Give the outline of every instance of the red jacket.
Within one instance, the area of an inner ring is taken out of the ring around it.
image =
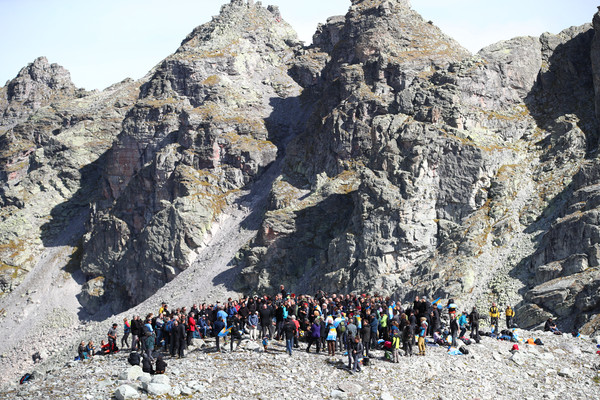
[[[188,316],[188,329],[186,330],[194,332],[195,330],[196,322],[194,318],[190,316],[189,318]]]

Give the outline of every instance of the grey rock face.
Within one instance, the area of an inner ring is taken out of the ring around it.
[[[224,283],[227,290],[262,293],[284,283],[291,291],[367,291],[383,293],[405,300],[418,295],[455,298],[462,305],[479,305],[483,311],[491,301],[514,305],[519,326],[537,326],[553,315],[567,328],[576,327],[590,333],[598,329],[599,317],[598,150],[599,16],[590,24],[539,37],[520,37],[493,44],[473,55],[411,9],[408,0],[353,1],[347,14],[318,27],[312,46],[304,47],[275,7],[233,0],[211,22],[194,29],[177,50],[138,82],[125,81],[99,93],[85,93],[74,88],[65,70],[39,58],[0,91],[0,207],[0,283],[6,292],[36,264],[41,250],[60,242],[74,246],[73,270],[80,266],[86,281],[80,299],[91,313],[137,304],[195,263],[216,222],[226,220],[228,207],[242,190],[252,194],[239,207],[253,207],[252,221],[260,221],[259,233],[236,255],[237,281]],[[272,165],[273,180],[266,204],[251,192]]]
[[[297,121],[289,115],[303,113],[297,97],[301,88],[286,74],[286,64],[293,57],[296,35],[274,10],[239,2],[224,5],[220,15],[211,22],[196,29],[184,40],[180,48],[157,67],[149,81],[142,86],[140,99],[124,120],[122,130],[107,156],[103,177],[105,200],[97,203],[84,244],[82,270],[91,278],[105,276],[103,293],[118,291],[125,300],[136,303],[146,298],[191,264],[206,232],[228,203],[228,198],[251,181],[276,159],[279,144],[295,132]]]

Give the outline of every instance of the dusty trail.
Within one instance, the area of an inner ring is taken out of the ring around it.
[[[3,338],[0,342],[0,370],[13,372],[0,375],[0,383],[14,378],[14,374],[34,365],[30,356],[37,351],[52,349],[58,350],[64,337],[69,335],[79,320],[81,309],[77,296],[81,290],[81,284],[75,280],[80,278],[79,274],[72,275],[63,270],[72,255],[74,246],[68,245],[49,246],[44,249],[37,264],[27,275],[23,282],[4,298],[0,299],[0,310],[4,310],[1,319]],[[55,240],[55,243],[67,243],[74,244],[83,233],[88,211],[84,211],[71,220],[69,224]]]

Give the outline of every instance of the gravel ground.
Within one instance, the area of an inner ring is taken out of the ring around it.
[[[246,340],[233,352],[216,353],[213,340],[197,341],[183,359],[167,359],[167,383],[163,378],[164,395],[150,395],[157,387],[148,387],[149,376],[128,380],[125,375],[129,367],[126,361],[127,351],[109,356],[97,356],[92,360],[83,362],[65,361],[63,365],[25,385],[12,384],[4,389],[0,398],[71,399],[111,399],[121,385],[129,385],[140,398],[158,398],[183,397],[214,399],[263,399],[286,398],[326,399],[331,398],[374,399],[402,398],[411,399],[473,399],[482,398],[517,399],[596,399],[600,391],[600,356],[595,354],[596,346],[589,338],[574,338],[537,332],[517,331],[522,336],[540,337],[545,346],[520,345],[521,349],[516,356],[510,353],[512,343],[484,337],[481,343],[468,346],[469,355],[455,356],[447,354],[447,348],[428,346],[426,357],[402,357],[398,365],[384,360],[382,351],[374,351],[373,362],[359,373],[351,374],[345,367],[348,358],[340,354],[334,357],[305,353],[305,343],[290,357],[285,353],[284,342],[273,341],[267,354],[257,343]]]

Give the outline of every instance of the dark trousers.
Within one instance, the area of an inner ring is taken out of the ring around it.
[[[230,351],[233,352],[234,346],[234,341],[237,341],[237,347],[239,347],[242,341],[242,336],[240,335],[236,336],[232,336],[231,338],[230,345]]]
[[[172,338],[170,342],[169,349],[170,354],[171,356],[175,356],[177,350],[176,341]]]
[[[132,345],[131,350],[134,351],[138,350],[140,342],[139,336],[134,334],[132,334]]]
[[[308,352],[310,351],[310,347],[314,344],[316,344],[316,353],[319,353],[320,351],[320,337],[313,337],[311,336],[307,339],[309,340],[307,349],[305,350]]]
[[[121,347],[124,349],[129,346],[128,340],[130,332],[125,332],[121,339]]]
[[[366,357],[370,357],[370,341],[363,341],[363,345],[365,354]]]
[[[473,323],[471,327],[471,331],[470,335],[471,339],[473,339],[477,341],[478,344],[480,340],[479,331],[479,324],[477,323]]]
[[[406,356],[412,356],[413,339],[411,338],[403,343],[403,347]]]
[[[185,340],[181,339],[178,344],[178,356],[180,357],[184,357],[184,352],[186,345],[186,344]]]

